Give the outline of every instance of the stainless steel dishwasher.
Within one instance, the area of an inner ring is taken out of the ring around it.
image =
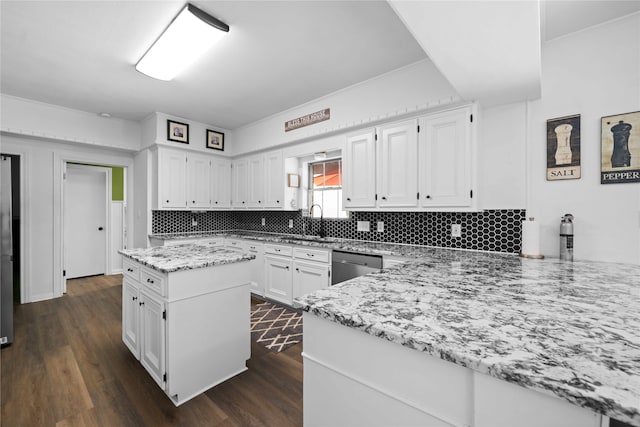
[[[378,255],[372,255],[336,250],[332,250],[332,285],[379,270],[382,268],[382,256]]]

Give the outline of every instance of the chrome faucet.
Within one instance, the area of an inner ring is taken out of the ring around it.
[[[318,232],[319,237],[323,238],[326,236],[323,218],[323,214],[322,207],[318,204],[313,204],[309,209],[309,217],[311,217],[313,210],[313,208],[317,206],[320,210],[320,228]]]

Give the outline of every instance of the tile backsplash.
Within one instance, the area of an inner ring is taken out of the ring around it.
[[[349,219],[324,219],[326,236],[361,240],[422,245],[451,248],[460,248],[512,253],[518,253],[521,248],[521,223],[525,218],[525,209],[506,209],[502,210],[487,210],[480,212],[352,212]],[[210,211],[194,213],[187,211],[152,211],[152,234],[236,230],[259,231],[277,233],[301,234],[306,221],[306,234],[318,234],[319,219],[302,218],[300,211]],[[371,232],[357,231],[357,221],[369,221]],[[461,224],[461,237],[451,237],[451,224]],[[384,222],[384,232],[376,231],[378,222]],[[289,220],[293,220],[293,227],[289,229]],[[265,226],[261,224],[265,218]],[[197,225],[193,225],[194,218]]]

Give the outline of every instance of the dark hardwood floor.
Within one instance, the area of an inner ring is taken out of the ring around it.
[[[297,344],[280,353],[273,353],[253,342],[247,371],[176,408],[121,341],[121,275],[77,279],[68,281],[68,293],[62,298],[17,306],[15,312],[15,339],[13,344],[0,351],[0,374],[1,426],[24,426],[302,426],[302,344]]]

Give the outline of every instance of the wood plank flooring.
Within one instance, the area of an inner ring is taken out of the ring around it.
[[[273,353],[253,342],[247,371],[176,408],[121,341],[121,275],[68,280],[68,294],[58,299],[15,306],[15,342],[0,352],[1,426],[54,426],[59,427],[90,426],[302,426],[302,342],[280,353]],[[252,304],[261,302],[252,298]]]

